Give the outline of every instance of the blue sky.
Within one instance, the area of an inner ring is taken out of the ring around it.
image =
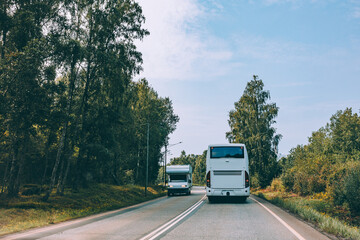
[[[275,102],[280,109],[276,122],[277,133],[284,135],[279,146],[280,153],[287,154],[290,149],[300,144],[306,144],[310,134],[326,124],[335,112],[350,107],[359,114],[360,106],[360,1],[355,0],[196,0],[139,0],[146,18],[145,28],[150,31],[150,35],[137,45],[143,54],[144,70],[137,78],[145,77],[160,96],[172,98],[175,113],[181,117],[177,129],[170,137],[170,144],[184,142],[171,148],[171,157],[177,157],[183,149],[188,154],[201,154],[211,143],[226,143],[225,133],[229,131],[228,114],[234,107],[234,103],[240,99],[247,82],[251,80],[253,74],[258,75],[271,95],[271,102]]]

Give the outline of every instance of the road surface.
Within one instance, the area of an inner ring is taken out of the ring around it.
[[[320,240],[329,238],[293,216],[261,199],[251,196],[245,203],[225,202],[209,203],[205,195],[204,187],[194,187],[190,196],[179,196],[165,197],[127,208],[76,220],[6,236],[2,239],[79,239],[139,239],[143,240],[150,239],[254,239],[273,239],[279,240],[313,239]]]

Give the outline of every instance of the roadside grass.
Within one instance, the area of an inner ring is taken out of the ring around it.
[[[28,229],[47,225],[94,214],[129,206],[165,195],[166,193],[161,186],[148,187],[148,193],[146,197],[144,195],[144,187],[136,186],[132,185],[118,186],[103,184],[95,184],[86,189],[81,189],[77,192],[66,190],[64,196],[57,196],[53,195],[47,202],[42,201],[42,195],[22,196],[21,194],[18,198],[6,199],[0,199],[0,236]]]
[[[310,197],[302,197],[292,193],[278,192],[274,192],[267,190],[258,190],[260,191],[253,192],[253,194],[266,200],[282,208],[286,209],[295,214],[299,215],[303,219],[314,224],[323,231],[337,236],[338,237],[348,239],[360,239],[360,232],[357,225],[349,225],[355,221],[349,221],[345,222],[343,219],[349,219],[349,212],[343,209],[340,210],[336,208],[328,201],[321,198],[319,200],[317,195]],[[339,220],[339,215],[342,220]]]

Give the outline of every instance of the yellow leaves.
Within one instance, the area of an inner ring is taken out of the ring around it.
[[[326,192],[315,193],[317,194],[312,195],[310,199],[320,200],[323,201],[328,201],[332,200],[332,197],[329,193],[325,191]]]
[[[76,159],[79,155],[79,147],[75,146],[74,148],[74,152],[73,155]]]

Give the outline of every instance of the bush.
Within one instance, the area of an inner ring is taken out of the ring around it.
[[[349,206],[350,210],[353,215],[356,215],[360,214],[360,167],[356,167],[358,168],[353,169],[345,179],[344,182],[344,190],[345,198]]]
[[[309,180],[308,181],[309,177],[308,174],[301,172],[296,172],[298,173],[294,174],[294,186],[293,188],[294,192],[298,193],[304,196],[307,195],[311,194],[311,188]]]
[[[326,180],[322,179],[320,175],[308,173],[309,172],[297,172],[293,174],[293,178],[292,179],[288,178],[286,179],[285,177],[285,181],[288,180],[286,181],[292,180],[291,184],[293,184],[292,190],[295,192],[300,194],[304,196],[310,195],[314,193],[317,193],[325,191],[326,187]],[[286,190],[288,191],[287,187]]]
[[[352,189],[352,185],[356,184],[356,172],[358,172],[360,168],[360,163],[353,161],[350,162],[339,164],[334,165],[332,174],[328,178],[328,186],[327,191],[331,196],[333,200],[334,205],[338,205],[340,206],[346,203],[351,204],[348,202],[353,200],[351,195],[356,194],[356,189]],[[346,190],[349,189],[349,191]]]
[[[280,178],[284,187],[286,191],[290,192],[293,191],[294,183],[294,178],[293,169],[290,169],[288,170],[282,174]]]
[[[254,189],[259,188],[260,186],[259,178],[257,174],[255,174],[251,176],[250,179],[250,187]]]
[[[285,189],[282,182],[280,178],[276,178],[274,180],[273,178],[270,188],[273,192],[274,191],[283,192]]]

